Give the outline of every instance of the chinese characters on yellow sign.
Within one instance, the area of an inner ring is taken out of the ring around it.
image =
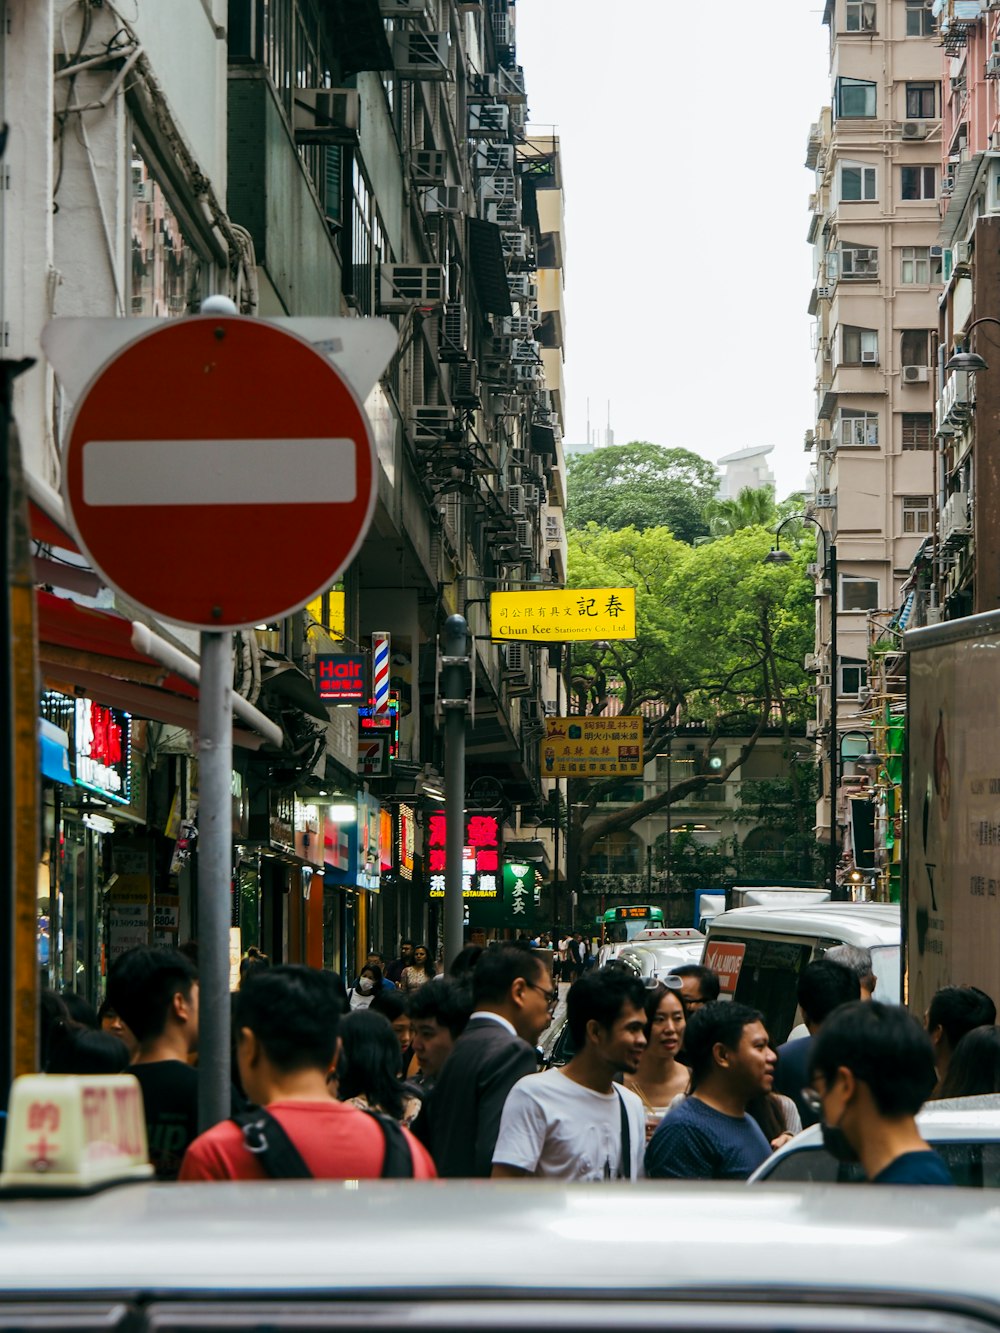
[[[490,615],[491,635],[494,640],[522,640],[551,643],[636,638],[635,589],[619,588],[493,592],[490,596]]]
[[[577,777],[598,778],[616,776],[640,775],[643,770],[643,719],[637,715],[612,718],[577,716],[546,719],[546,735],[541,744],[542,776],[546,778]]]

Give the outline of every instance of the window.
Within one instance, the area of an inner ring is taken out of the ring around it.
[[[923,535],[931,532],[931,496],[902,496],[902,530],[904,534],[913,535]]]
[[[907,0],[906,9],[906,36],[926,37],[933,34],[936,29],[935,21],[930,4],[925,0]]]
[[[902,450],[930,450],[932,446],[932,438],[933,422],[931,413],[902,413]]]
[[[844,326],[842,330],[842,349],[841,364],[878,364],[878,336],[876,331],[849,326]]]
[[[929,356],[930,330],[904,330],[901,335],[901,365],[908,366],[926,366],[930,364]]]
[[[131,255],[131,298],[129,312],[138,317],[177,317],[198,310],[204,292],[205,266],[201,256],[186,235],[154,168],[143,156],[137,144],[133,142],[131,154],[131,200],[130,223]]]
[[[839,597],[839,611],[844,612],[866,612],[877,609],[879,604],[879,583],[877,579],[851,575],[841,575],[839,581],[840,586]]]
[[[846,32],[874,32],[876,28],[876,5],[874,0],[846,0]]]
[[[925,200],[933,200],[936,196],[936,168],[932,166],[903,166],[899,169],[901,173],[901,197],[904,201]]]
[[[840,432],[839,441],[842,447],[878,447],[878,416],[861,411],[842,411],[839,420]]]
[[[905,94],[906,118],[910,120],[920,120],[933,119],[937,117],[937,84],[932,82],[926,83],[906,83]]]
[[[839,662],[838,694],[842,696],[852,695],[856,696],[862,688],[867,687],[867,666],[865,662],[857,659],[841,658]],[[850,754],[843,754],[845,759],[850,760]]]
[[[876,187],[876,167],[844,162],[840,168],[840,198],[841,202],[864,201],[872,201],[877,198]]]
[[[838,118],[844,119],[853,118],[874,118],[876,114],[876,105],[877,83],[842,77],[837,80],[836,89],[836,111]]]
[[[916,247],[910,246],[901,248],[900,255],[900,282],[904,285],[928,285],[930,281],[930,260],[929,247],[925,246]]]
[[[843,245],[840,250],[840,265],[843,278],[848,279],[866,279],[878,277],[878,250],[874,248],[867,248],[848,245]]]

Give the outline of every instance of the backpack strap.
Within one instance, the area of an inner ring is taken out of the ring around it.
[[[254,1108],[232,1117],[232,1121],[240,1128],[247,1150],[255,1156],[268,1176],[273,1179],[293,1179],[312,1178],[312,1173],[279,1121],[264,1108]]]
[[[615,1090],[619,1101],[621,1133],[622,1155],[623,1177],[628,1180],[632,1179],[631,1168],[631,1136],[628,1112],[625,1099],[620,1088],[615,1083]]]
[[[369,1109],[365,1112],[378,1122],[383,1134],[385,1151],[380,1176],[384,1179],[412,1179],[414,1174],[413,1158],[410,1146],[400,1124],[390,1117]]]

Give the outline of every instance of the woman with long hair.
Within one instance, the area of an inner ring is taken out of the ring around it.
[[[370,964],[362,968],[356,982],[349,992],[348,998],[351,1010],[369,1007],[376,996],[382,992],[384,983],[382,971],[376,964]]]
[[[1000,1026],[984,1025],[971,1030],[961,1037],[954,1050],[946,1076],[935,1095],[935,1100],[1000,1093]]]
[[[408,1126],[418,1113],[422,1102],[401,1081],[401,1055],[399,1043],[388,1020],[381,1014],[367,1008],[353,1010],[341,1020],[338,1029],[342,1044],[336,1072],[338,1099],[364,1109],[380,1112]]]
[[[417,990],[429,980],[433,980],[436,975],[436,968],[428,948],[423,945],[417,945],[414,949],[412,964],[403,970],[400,981],[401,989],[407,992]]]
[[[676,1059],[682,1049],[685,1026],[685,1016],[678,992],[661,982],[648,991],[645,1004],[647,1044],[635,1073],[624,1075],[624,1084],[641,1098],[645,1109],[647,1142],[675,1097],[688,1091],[689,1070]]]

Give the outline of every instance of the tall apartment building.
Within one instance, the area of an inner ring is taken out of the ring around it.
[[[837,552],[837,587],[824,581],[822,541],[817,569],[817,730],[825,769],[824,794],[817,811],[818,829],[830,828],[830,753],[843,754],[840,772],[853,776],[851,757],[867,749],[868,722],[859,705],[858,692],[866,688],[870,612],[895,606],[917,550],[932,530],[936,483],[934,441],[934,390],[942,251],[938,238],[942,187],[942,60],[933,9],[925,0],[827,0],[822,21],[829,27],[831,99],[810,131],[807,164],[816,174],[808,239],[815,251],[815,284],[809,307],[815,319],[817,409],[815,427],[806,434],[806,449],[815,453],[815,515]],[[829,736],[832,692],[838,701],[837,736]],[[831,617],[836,616],[837,661],[831,662]],[[837,821],[843,831],[847,814],[840,808]]]

